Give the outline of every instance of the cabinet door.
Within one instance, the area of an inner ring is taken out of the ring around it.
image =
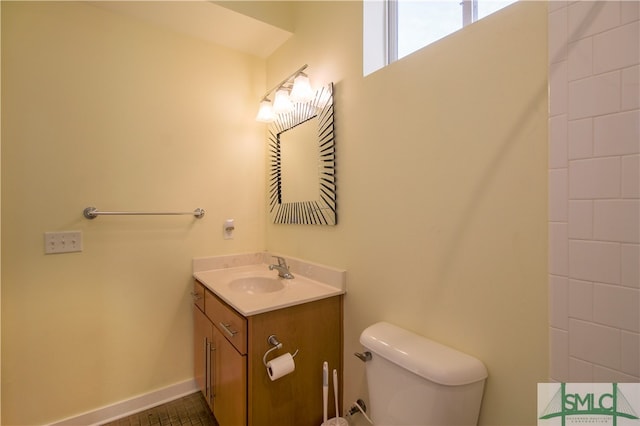
[[[210,379],[211,351],[213,340],[213,326],[211,322],[199,308],[194,304],[194,374],[197,385],[202,392],[211,407],[211,383]]]
[[[213,345],[214,349],[212,358],[213,406],[214,415],[220,426],[238,426],[247,424],[247,395],[246,391],[247,375],[247,367],[246,356],[241,355],[216,327],[213,327]]]

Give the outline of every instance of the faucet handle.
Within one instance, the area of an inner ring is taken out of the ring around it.
[[[278,266],[287,268],[288,270],[288,267],[286,263],[286,261],[283,257],[277,256],[273,256],[273,258],[277,259],[278,263]]]

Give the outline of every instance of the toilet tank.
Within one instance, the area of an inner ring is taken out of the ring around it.
[[[366,362],[366,373],[369,392],[369,408],[374,424],[379,426],[422,425],[477,425],[487,371],[482,362],[473,357],[386,322],[379,322],[365,329],[360,336],[360,342],[372,355],[372,359]]]

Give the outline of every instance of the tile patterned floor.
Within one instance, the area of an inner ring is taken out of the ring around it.
[[[205,399],[200,392],[197,392],[169,402],[115,421],[104,424],[103,426],[174,426],[181,425],[218,426],[206,403]]]

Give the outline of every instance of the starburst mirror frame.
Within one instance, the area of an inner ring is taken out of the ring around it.
[[[330,83],[317,91],[313,100],[306,103],[295,104],[292,112],[281,114],[269,125],[268,135],[270,158],[270,175],[268,184],[269,212],[274,223],[283,224],[300,224],[333,225],[337,223],[335,146],[334,127],[333,84]],[[308,143],[318,144],[318,168],[309,172],[318,174],[317,197],[308,200],[291,202],[283,202],[282,155],[282,138],[283,133],[301,125],[317,125],[317,139]]]

